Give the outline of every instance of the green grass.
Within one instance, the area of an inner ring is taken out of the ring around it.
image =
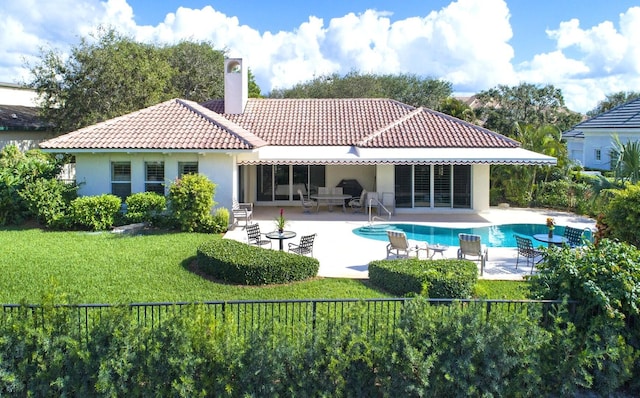
[[[323,278],[283,285],[256,287],[239,286],[217,283],[199,275],[193,267],[197,247],[206,240],[221,237],[204,234],[182,233],[124,236],[107,233],[71,232],[49,232],[38,229],[3,229],[0,233],[0,303],[40,303],[43,296],[54,292],[67,294],[73,303],[108,303],[243,300],[293,299],[316,298],[373,298],[390,296],[369,286],[367,281],[331,278]],[[524,283],[481,281],[482,298],[523,298],[518,287]]]

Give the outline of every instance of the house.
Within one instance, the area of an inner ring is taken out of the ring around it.
[[[630,141],[636,141],[640,139],[640,97],[635,99],[578,124],[570,130],[563,133],[563,138],[567,143],[569,158],[577,162],[586,168],[602,170],[611,170],[611,151],[613,147],[612,142],[613,136],[617,135],[623,144]]]
[[[231,208],[233,199],[254,202],[256,206],[275,206],[298,205],[297,188],[312,194],[321,186],[334,187],[344,180],[356,180],[367,192],[388,193],[394,197],[396,212],[479,212],[489,208],[489,188],[490,166],[498,164],[553,165],[557,159],[520,148],[519,142],[483,128],[425,108],[417,108],[389,99],[248,99],[247,94],[247,71],[240,58],[225,59],[225,98],[200,104],[181,99],[175,99],[54,138],[40,144],[44,151],[74,154],[76,161],[76,177],[82,195],[112,193],[124,198],[132,192],[148,191],[165,192],[168,183],[185,173],[198,172],[206,175],[217,184],[215,199],[221,207]]]
[[[8,145],[16,145],[20,150],[24,151],[37,148],[39,142],[52,138],[54,135],[48,125],[39,118],[38,111],[36,107],[36,94],[34,90],[16,84],[0,82],[0,149]]]

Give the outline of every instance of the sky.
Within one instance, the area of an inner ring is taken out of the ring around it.
[[[0,82],[17,83],[30,81],[29,68],[39,62],[42,49],[53,49],[64,54],[101,26],[109,26],[142,42],[169,44],[183,40],[207,41],[230,56],[244,58],[264,94],[275,88],[287,88],[323,75],[356,71],[363,73],[388,74],[405,73],[450,81],[456,95],[469,95],[501,85],[514,86],[524,82],[539,85],[551,84],[561,89],[568,109],[584,113],[592,109],[608,94],[623,91],[640,91],[640,2],[621,0],[606,1],[596,0],[422,0],[277,0],[273,1],[255,0],[0,0]]]

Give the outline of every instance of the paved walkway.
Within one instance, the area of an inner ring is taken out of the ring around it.
[[[349,210],[345,213],[337,209],[330,213],[323,207],[319,213],[302,213],[301,207],[285,207],[285,216],[289,222],[287,229],[297,232],[297,237],[285,242],[285,251],[289,241],[297,243],[301,235],[317,233],[317,237],[314,243],[314,257],[320,261],[319,276],[364,279],[368,278],[368,262],[386,258],[386,241],[379,241],[358,236],[353,233],[354,229],[368,224],[368,215],[360,213],[354,214]],[[595,220],[569,213],[543,209],[493,208],[479,214],[437,214],[421,215],[395,214],[389,222],[399,222],[450,227],[476,227],[499,224],[522,223],[544,224],[547,217],[553,217],[558,225],[568,225],[580,228],[595,228]],[[489,248],[489,260],[486,265],[483,278],[492,279],[517,280],[530,273],[530,267],[521,264],[515,269],[517,253],[514,248]],[[281,208],[271,207],[255,207],[254,221],[260,224],[261,232],[265,233],[274,229],[274,220]],[[242,226],[235,226],[224,237],[246,242],[246,233]],[[450,247],[443,255],[448,258],[456,258],[458,247]],[[278,241],[273,241],[273,248],[278,249]]]

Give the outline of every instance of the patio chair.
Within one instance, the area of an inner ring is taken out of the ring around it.
[[[246,230],[247,234],[248,244],[255,245],[260,247],[264,246],[269,245],[270,249],[272,246],[271,239],[266,238],[262,238],[265,236],[260,231],[259,224],[255,223],[246,226]]]
[[[318,205],[317,201],[316,201],[309,199],[305,199],[301,189],[298,189],[297,192],[299,194],[301,203],[303,210],[304,213],[310,213],[312,208],[316,207],[316,209]]]
[[[517,245],[517,250],[518,254],[516,262],[516,269],[517,269],[520,257],[525,257],[527,263],[527,267],[531,262],[531,273],[533,273],[533,269],[535,265],[542,260],[543,252],[534,248],[531,239],[516,235],[514,235]],[[535,260],[539,257],[538,261]]]
[[[472,260],[480,260],[480,274],[482,277],[488,257],[488,248],[481,243],[481,236],[473,234],[460,233],[458,234],[459,240],[459,248],[457,252],[457,259],[466,259],[467,256],[476,257]]]
[[[428,259],[429,257],[428,242],[419,242],[407,239],[406,233],[402,231],[386,230],[389,241],[386,248],[388,258],[393,254],[397,258],[409,258],[414,252],[418,259],[420,251],[424,251]]]
[[[567,240],[567,244],[572,248],[583,246],[585,243],[584,230],[568,226],[565,226],[564,236]]]
[[[365,207],[366,196],[367,192],[364,188],[361,192],[360,197],[358,198],[351,199],[348,204],[352,209],[354,213],[358,212],[362,212],[364,207]]]
[[[288,251],[301,255],[305,255],[310,254],[313,258],[313,245],[316,234],[307,235],[301,236],[299,244],[288,243]]]
[[[238,225],[239,220],[244,220],[244,228],[246,228],[252,220],[253,208],[253,203],[238,203],[237,199],[233,198],[232,207],[232,213],[234,221],[234,225]]]

